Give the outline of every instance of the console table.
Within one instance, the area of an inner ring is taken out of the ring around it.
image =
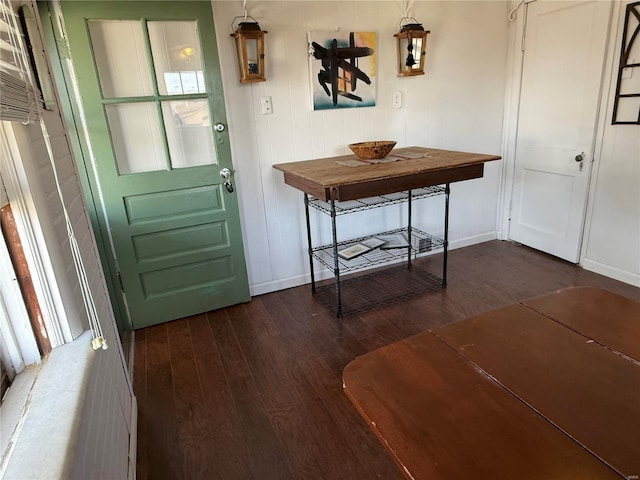
[[[388,163],[373,163],[360,166],[349,166],[342,164],[357,158],[352,155],[278,164],[272,167],[283,172],[285,183],[304,192],[305,209],[312,292],[316,293],[314,269],[314,258],[333,271],[335,278],[335,294],[336,316],[341,317],[343,312],[342,305],[340,273],[391,261],[400,256],[408,258],[407,265],[411,267],[411,251],[423,253],[438,248],[443,248],[443,270],[441,284],[446,287],[450,183],[482,177],[486,161],[500,160],[500,156],[417,147],[407,147],[393,150],[394,154],[412,157]],[[338,247],[361,241],[367,237],[338,242],[336,220],[337,215],[393,204],[408,201],[408,216],[405,227],[380,234],[404,234],[410,244],[405,248],[374,255],[365,255],[346,261],[338,255]],[[412,200],[439,194],[445,194],[444,223],[444,238],[440,239],[412,227]],[[313,248],[309,212],[310,206],[331,216],[332,244]]]

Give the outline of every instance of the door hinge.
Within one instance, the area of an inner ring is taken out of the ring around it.
[[[120,272],[117,272],[117,275],[121,291],[124,292],[124,288],[122,278]]]

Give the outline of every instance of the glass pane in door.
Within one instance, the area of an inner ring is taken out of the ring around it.
[[[218,163],[214,142],[214,135],[210,123],[208,101],[203,99],[201,100],[190,100],[163,102],[162,107],[167,138],[171,160],[172,168],[181,168]]]
[[[111,98],[134,97],[153,95],[153,86],[147,59],[145,43],[141,21],[109,20],[89,20],[88,25],[103,98]]]
[[[175,95],[201,93],[206,93],[199,40],[196,22],[178,21],[149,21],[148,26],[149,36],[156,74],[159,95]]]
[[[156,102],[146,102],[112,105],[105,106],[112,143],[117,163],[119,174],[127,174],[160,170],[167,170],[167,164],[162,133],[161,132]]]

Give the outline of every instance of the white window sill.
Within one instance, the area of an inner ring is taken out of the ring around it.
[[[19,375],[16,379],[19,388],[12,392],[16,382],[12,386],[2,406],[2,444],[7,443],[7,450],[2,450],[2,462],[0,466],[0,477],[11,479],[57,479],[69,477],[79,427],[92,365],[95,353],[91,348],[91,332],[85,332],[73,342],[54,349],[39,368],[29,369]],[[8,406],[7,423],[10,417],[18,417],[17,421],[13,420],[14,427],[8,426],[9,430],[5,430],[5,406]],[[25,372],[30,375],[24,379],[20,378]]]

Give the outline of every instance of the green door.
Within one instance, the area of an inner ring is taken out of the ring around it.
[[[85,117],[83,121],[88,131],[98,189],[94,194],[103,207],[121,280],[123,295],[134,329],[247,301],[249,296],[236,193],[225,187],[221,172],[225,167],[233,172],[212,12],[209,1],[142,2],[96,2],[62,1],[61,6]]]

